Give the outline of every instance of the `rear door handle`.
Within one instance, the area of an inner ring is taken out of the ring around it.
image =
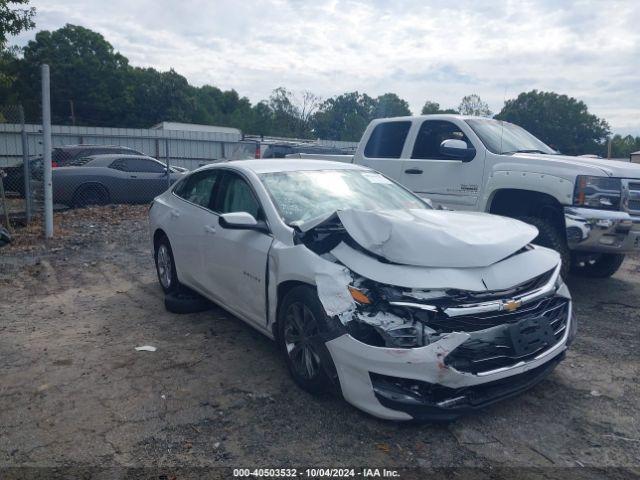
[[[412,168],[410,169],[406,169],[404,172],[407,174],[422,174],[424,170]]]
[[[130,175],[130,178],[139,178],[135,175]]]
[[[209,225],[204,227],[205,232],[213,234],[217,233],[216,232],[216,228],[213,226],[212,226]]]

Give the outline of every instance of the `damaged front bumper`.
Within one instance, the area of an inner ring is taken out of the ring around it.
[[[555,292],[541,299],[537,297],[522,305],[518,312],[503,312],[494,326],[481,329],[469,326],[468,331],[451,331],[429,345],[415,348],[393,348],[367,345],[349,334],[345,334],[326,343],[335,365],[344,398],[355,406],[377,417],[396,420],[451,420],[461,415],[517,394],[533,386],[547,376],[564,357],[564,352],[576,334],[577,324],[572,315],[571,299],[566,286],[562,285]],[[469,309],[469,315],[451,317],[453,328],[462,330],[465,321],[484,321],[497,318],[498,313]]]

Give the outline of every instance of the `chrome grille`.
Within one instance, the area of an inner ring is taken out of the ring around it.
[[[489,330],[470,332],[470,338],[446,357],[445,363],[460,371],[471,373],[476,373],[510,366],[521,361],[527,361],[561,341],[568,324],[569,314],[569,300],[563,297],[556,296],[547,298],[530,306],[512,313],[502,313],[498,315],[474,316],[459,318],[455,318],[455,322],[465,322],[457,326],[464,328],[469,332],[471,324],[486,327],[493,323],[501,322]],[[552,330],[553,335],[550,340],[536,344],[536,348],[523,354],[518,354],[513,343],[514,339],[509,330],[513,324],[525,321],[535,317],[544,317]]]
[[[626,191],[627,201],[625,202],[628,212],[634,214],[640,214],[640,181],[636,180],[626,180],[627,186]]]

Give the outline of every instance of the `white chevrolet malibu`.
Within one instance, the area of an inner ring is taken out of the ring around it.
[[[216,303],[278,342],[295,383],[309,392],[337,389],[353,405],[380,418],[403,420],[417,419],[448,420],[524,391],[545,378],[562,359],[577,330],[569,292],[559,275],[561,259],[555,251],[530,244],[537,234],[536,228],[512,219],[485,214],[434,210],[420,198],[376,171],[354,165],[324,161],[283,159],[238,161],[205,166],[186,176],[154,201],[149,214],[158,278],[166,294],[188,288]]]

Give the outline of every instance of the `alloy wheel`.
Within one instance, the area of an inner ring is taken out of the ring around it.
[[[158,274],[160,281],[162,285],[165,289],[169,289],[171,287],[172,275],[172,266],[170,254],[168,248],[165,244],[161,244],[158,249],[157,258],[157,264]]]
[[[284,341],[291,363],[297,374],[306,379],[312,379],[316,377],[320,370],[320,359],[313,346],[311,340],[314,336],[318,334],[318,327],[317,322],[313,314],[307,306],[300,302],[291,303],[286,313],[284,331]]]

